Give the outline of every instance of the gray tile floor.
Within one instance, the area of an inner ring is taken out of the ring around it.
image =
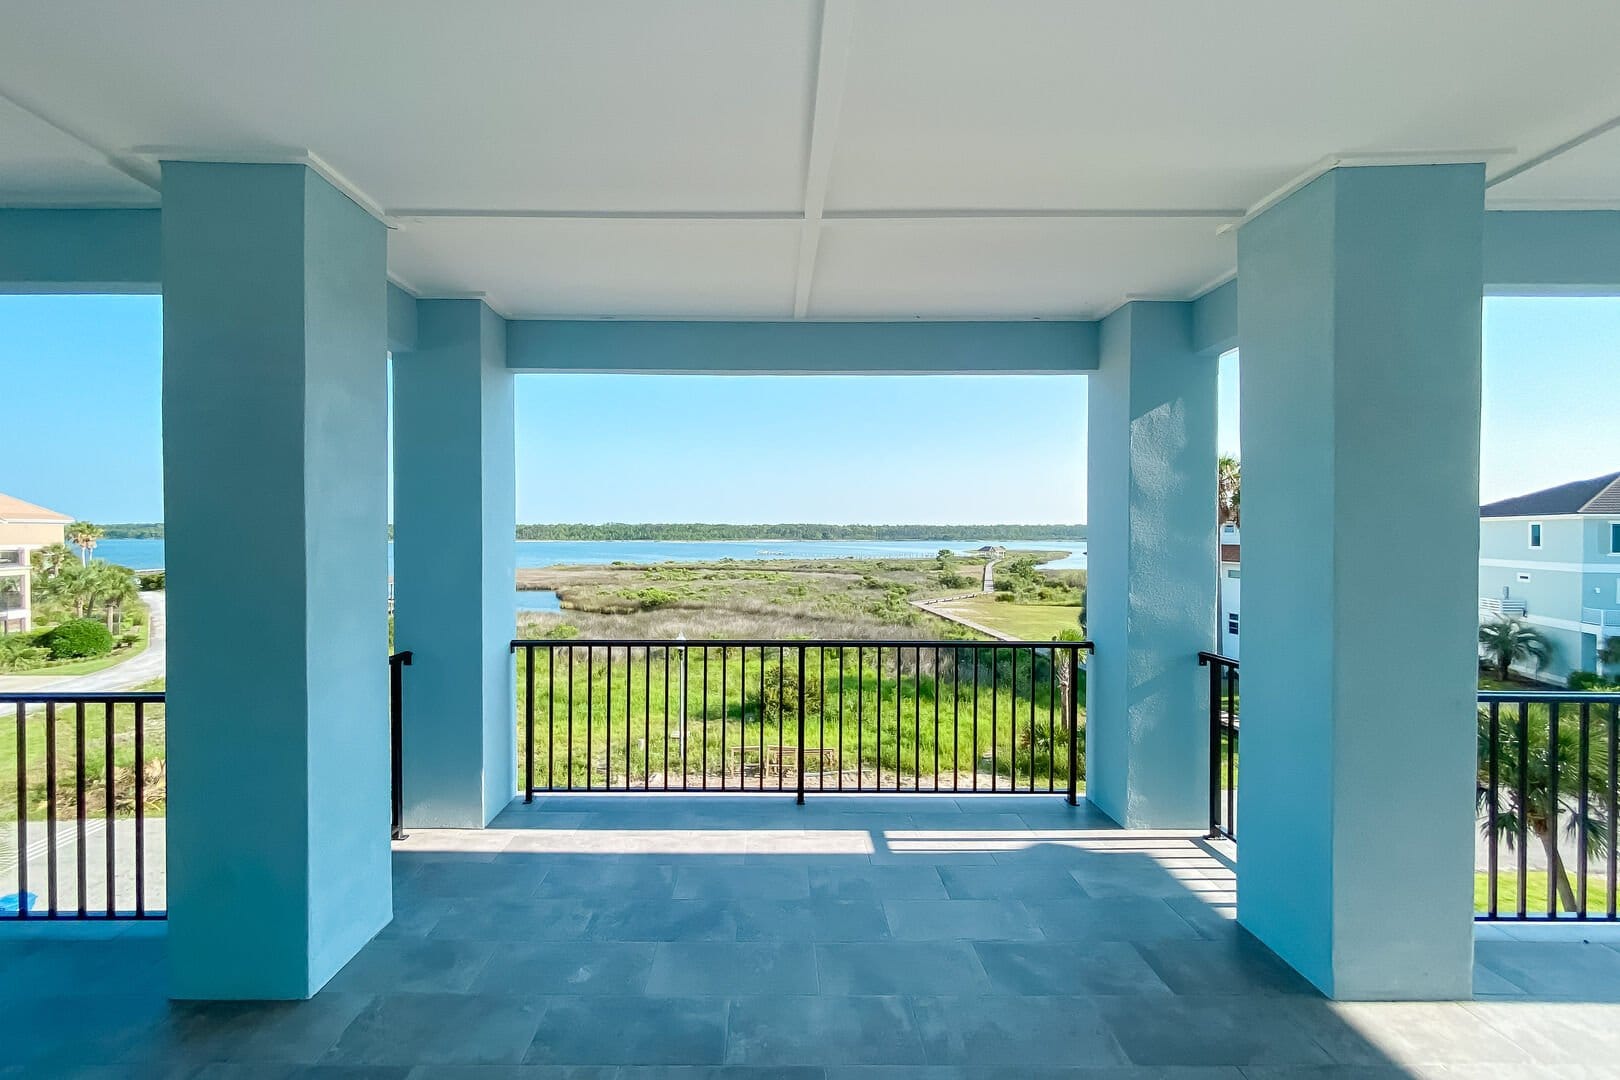
[[[1188,834],[1125,832],[1056,799],[814,799],[802,809],[786,799],[558,797],[512,807],[487,831],[419,831],[395,848],[396,920],[309,1003],[170,1004],[166,999],[162,927],[0,927],[0,1076],[502,1078],[905,1080],[1344,1078],[1620,1076],[1620,936],[1589,926],[1481,931],[1474,1002],[1426,1004],[1328,1003],[1234,924],[1234,874],[1219,854]]]

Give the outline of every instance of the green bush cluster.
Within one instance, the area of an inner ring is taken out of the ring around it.
[[[104,623],[93,619],[75,619],[62,623],[39,636],[38,643],[48,649],[52,659],[92,658],[107,655],[113,650],[114,642],[113,636]]]
[[[1568,690],[1580,692],[1605,692],[1620,691],[1620,686],[1613,680],[1597,673],[1586,671],[1574,671],[1568,676],[1567,683]]]
[[[0,638],[0,671],[19,672],[33,670],[42,666],[50,657],[50,650],[37,644],[35,634],[14,634]]]
[[[764,690],[762,705],[765,721],[796,720],[798,716],[800,685],[796,666],[785,666],[769,663],[763,672]],[[806,717],[820,714],[823,704],[823,687],[820,681],[811,678],[806,680],[804,688],[804,709]]]
[[[138,588],[142,591],[163,591],[166,586],[166,572],[161,570],[138,575],[137,580]]]

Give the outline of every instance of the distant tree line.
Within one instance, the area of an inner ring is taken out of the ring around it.
[[[751,525],[711,523],[607,523],[603,524],[529,524],[517,526],[517,538],[523,540],[586,541],[638,540],[667,541],[767,540],[848,541],[1083,541],[1086,535],[1085,525],[1022,525],[1010,524],[942,525],[903,524],[885,525],[790,523]]]
[[[973,525],[883,525],[788,523],[753,525],[713,523],[622,523],[574,524],[519,524],[515,531],[519,540],[588,541],[640,540],[663,541],[773,540],[844,541],[1083,541],[1087,534],[1085,524],[1045,525],[995,524]],[[104,539],[163,539],[163,523],[128,523],[103,526]]]
[[[161,539],[165,536],[163,522],[155,523],[132,523],[114,524],[102,526],[102,538],[111,539]]]

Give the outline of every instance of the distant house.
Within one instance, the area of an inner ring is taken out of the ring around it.
[[[26,631],[31,628],[30,555],[34,549],[64,542],[66,526],[72,522],[72,518],[0,493],[0,634]]]
[[[1595,671],[1597,650],[1605,639],[1620,636],[1620,471],[1491,503],[1481,507],[1479,612],[1481,621],[1504,615],[1518,617],[1540,630],[1553,645],[1553,655],[1539,673],[1527,669],[1522,673],[1560,682],[1575,670]]]
[[[1240,598],[1240,529],[1237,523],[1228,521],[1221,524],[1219,538],[1219,607],[1218,650],[1221,654],[1239,660]]]

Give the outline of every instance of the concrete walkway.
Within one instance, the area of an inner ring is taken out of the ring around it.
[[[164,677],[166,672],[166,594],[161,591],[151,591],[138,594],[148,610],[149,634],[147,649],[135,656],[114,666],[90,674],[74,676],[0,676],[0,693],[83,693],[127,690]]]

